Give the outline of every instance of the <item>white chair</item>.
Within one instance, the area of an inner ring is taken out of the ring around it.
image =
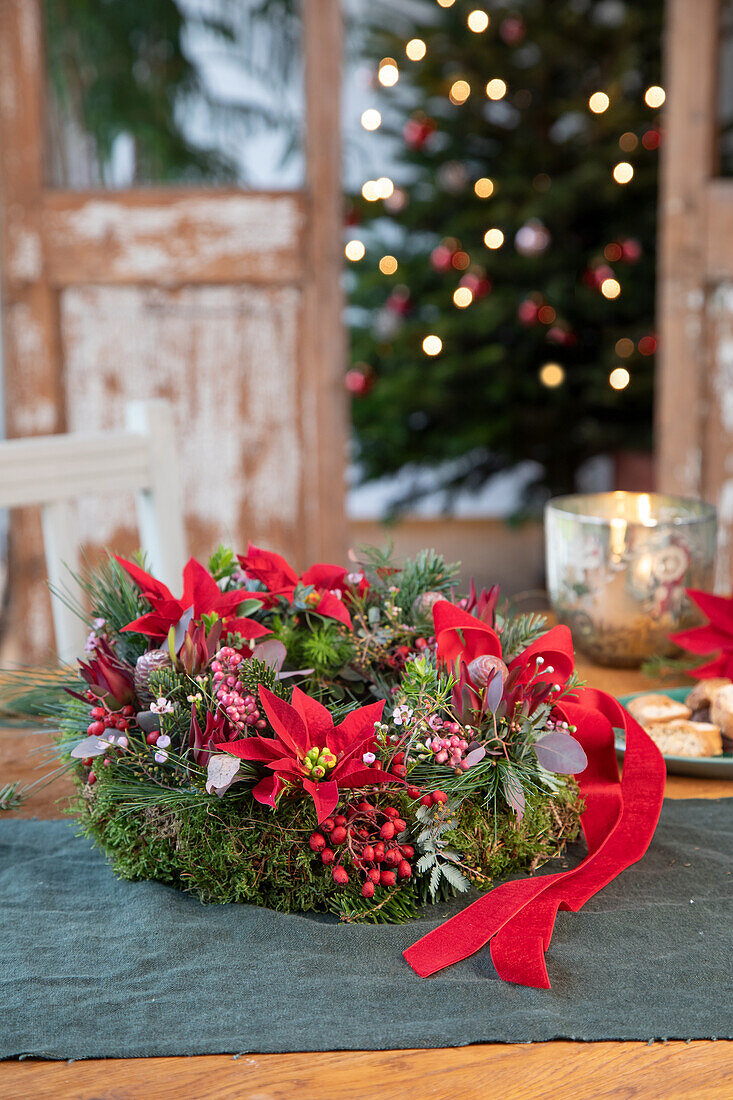
[[[75,433],[9,440],[0,443],[0,508],[40,505],[48,578],[52,589],[60,590],[69,579],[68,569],[79,571],[79,549],[71,500],[85,494],[107,496],[134,491],[141,544],[153,573],[176,592],[180,586],[185,554],[181,488],[175,454],[175,437],[171,405],[166,400],[130,402],[126,408],[126,430],[91,433]],[[51,595],[57,654],[61,661],[71,661],[82,653],[87,634],[84,623],[57,596]]]

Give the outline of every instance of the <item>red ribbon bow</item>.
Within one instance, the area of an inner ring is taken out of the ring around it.
[[[666,775],[664,759],[647,733],[612,696],[594,689],[580,689],[558,707],[577,729],[576,735],[588,757],[588,768],[577,778],[586,807],[580,819],[590,853],[576,869],[547,876],[516,880],[502,884],[408,948],[403,956],[419,976],[426,977],[471,955],[489,942],[492,960],[501,980],[539,988],[551,988],[545,961],[558,909],[577,912],[588,900],[626,868],[641,859],[650,844],[661,811]],[[623,776],[620,781],[614,746],[614,726],[626,729],[626,741]]]

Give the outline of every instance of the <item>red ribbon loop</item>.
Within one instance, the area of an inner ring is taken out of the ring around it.
[[[661,812],[666,774],[663,758],[651,738],[611,696],[593,689],[580,689],[562,707],[563,714],[577,729],[576,736],[585,749],[589,764],[577,781],[586,806],[580,820],[590,853],[576,869],[538,878],[527,878],[504,883],[425,936],[405,951],[403,956],[419,976],[426,977],[475,953],[489,941],[493,963],[501,979],[538,988],[550,988],[545,961],[558,909],[577,911],[597,892],[646,853]],[[622,782],[619,777],[614,746],[614,725],[626,730],[626,749]]]

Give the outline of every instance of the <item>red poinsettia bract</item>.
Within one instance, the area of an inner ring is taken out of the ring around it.
[[[313,609],[323,616],[336,619],[351,629],[352,624],[350,615],[342,598],[346,584],[347,570],[338,566],[322,563],[313,565],[299,577],[297,573],[281,555],[257,547],[250,543],[246,555],[239,555],[238,560],[248,576],[260,581],[273,596],[284,598],[292,603],[296,589],[299,585],[312,587],[318,598]]]
[[[721,651],[716,658],[691,671],[693,675],[702,679],[714,677],[733,678],[733,598],[717,596],[699,590],[687,589],[687,595],[701,610],[709,620],[707,624],[670,635],[670,640],[682,648],[695,655],[710,655],[717,651]]]
[[[574,669],[574,658],[571,633],[567,627],[561,625],[550,629],[510,662],[504,686],[504,699],[507,704],[507,711],[511,711],[531,681],[532,685],[545,690],[547,697],[553,684],[566,684]],[[484,657],[492,657],[497,663],[497,668],[501,669],[502,647],[499,635],[487,623],[446,601],[441,601],[434,606],[433,613],[438,657],[447,664],[465,666],[470,679],[472,662]],[[534,697],[535,704],[542,700]]]
[[[340,790],[402,781],[378,768],[365,765],[361,756],[372,749],[375,738],[374,725],[381,717],[384,701],[351,711],[339,725],[335,725],[328,709],[297,688],[293,689],[292,706],[261,685],[259,691],[263,708],[276,737],[257,736],[216,744],[217,749],[246,760],[260,762],[273,772],[254,787],[253,796],[258,802],[274,807],[276,798],[287,782],[302,787],[314,800],[319,824],[331,814],[338,803]]]
[[[159,640],[167,636],[172,625],[176,626],[187,611],[191,608],[193,621],[201,620],[202,616],[216,614],[223,621],[227,631],[238,632],[247,638],[255,638],[270,633],[269,628],[251,618],[238,618],[234,615],[238,607],[253,595],[244,589],[223,593],[213,577],[200,562],[192,558],[187,563],[183,572],[184,589],[180,599],[176,599],[165,585],[135,564],[115,555],[116,559],[137,585],[154,610],[128,624],[122,630],[141,633]]]

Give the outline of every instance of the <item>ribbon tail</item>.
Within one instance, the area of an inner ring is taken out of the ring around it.
[[[586,690],[578,692],[575,702],[562,705],[566,715],[576,726],[590,764],[578,781],[587,806],[581,818],[590,853],[577,869],[537,879],[523,879],[503,884],[419,940],[403,953],[407,963],[424,978],[475,953],[488,942],[494,964],[501,979],[538,988],[550,988],[545,959],[559,908],[578,911],[588,899],[646,852],[661,811],[666,772],[662,756],[647,734],[615,700],[601,692]],[[627,751],[622,784],[619,779],[614,747],[613,725],[625,726],[627,733]]]

